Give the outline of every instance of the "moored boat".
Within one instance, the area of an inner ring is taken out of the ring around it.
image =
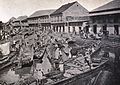
[[[15,57],[16,53],[17,52],[10,52],[10,42],[7,42],[0,44],[1,53],[0,58],[0,70],[1,70],[6,67],[12,64],[13,61]]]
[[[90,83],[92,83],[97,75],[98,75],[98,73],[104,69],[108,61],[108,59],[103,57],[104,53],[100,53],[104,51],[99,50],[101,49],[99,48],[98,48],[95,52],[91,54],[92,58],[92,66],[90,69],[89,66],[85,66],[84,70],[83,67],[77,63],[75,62],[80,62],[81,58],[79,57],[78,57],[71,59],[67,60],[67,62],[64,62],[64,70],[63,72],[59,72],[59,71],[56,73],[57,72],[49,73],[45,75],[46,77],[47,82],[43,84],[46,85],[68,85],[66,84],[71,85],[90,85]],[[95,54],[97,53],[97,55],[95,58]]]

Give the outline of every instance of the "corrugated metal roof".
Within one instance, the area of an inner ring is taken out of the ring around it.
[[[63,5],[50,15],[59,14],[63,12],[73,5],[74,4],[78,2],[77,1]]]
[[[99,12],[107,11],[108,9],[108,11],[112,9],[116,9],[120,8],[120,0],[114,0],[102,6],[95,9],[90,12],[90,13]]]
[[[31,15],[30,14],[29,18],[42,16],[47,15],[49,15],[56,10],[53,9],[51,10],[39,10],[35,12]]]

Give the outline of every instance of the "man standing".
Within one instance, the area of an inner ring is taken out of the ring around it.
[[[89,52],[86,52],[85,55],[85,61],[91,70],[91,58]]]

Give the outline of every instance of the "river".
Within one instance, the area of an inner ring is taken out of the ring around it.
[[[31,67],[25,67],[21,69],[13,70],[13,66],[9,66],[11,67],[8,67],[4,69],[1,71],[0,72],[0,80],[5,81],[7,83],[13,83],[17,81],[21,78],[24,77],[28,77],[26,76],[30,75]]]
[[[4,69],[0,71],[0,80],[5,81],[7,83],[13,83],[19,80],[20,78],[29,76],[30,74],[31,76],[31,67],[25,67],[21,69],[14,70],[13,67],[14,66],[10,66],[8,67],[7,67]],[[114,63],[113,62],[115,58],[115,54],[114,53],[110,53],[109,51],[110,62],[110,66],[109,64],[110,69],[110,73],[111,71],[113,75],[112,76],[112,77],[109,82],[106,82],[108,83],[104,85],[120,85],[119,80],[118,75],[119,77],[119,74],[117,74],[118,76],[116,76],[116,73],[112,70],[116,69],[114,67]]]

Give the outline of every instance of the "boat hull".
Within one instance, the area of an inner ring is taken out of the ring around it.
[[[1,70],[8,66],[12,64],[16,54],[16,52],[13,52],[9,54],[7,60],[0,64],[0,70]]]
[[[24,67],[31,67],[33,65],[33,61],[28,62],[30,63],[26,63],[22,65],[22,69]]]
[[[100,71],[104,69],[107,62],[108,61],[105,62],[98,67],[89,71],[85,72],[81,74],[79,74],[69,78],[66,78],[57,82],[46,84],[44,85],[87,85],[92,82],[90,81],[97,76]]]

